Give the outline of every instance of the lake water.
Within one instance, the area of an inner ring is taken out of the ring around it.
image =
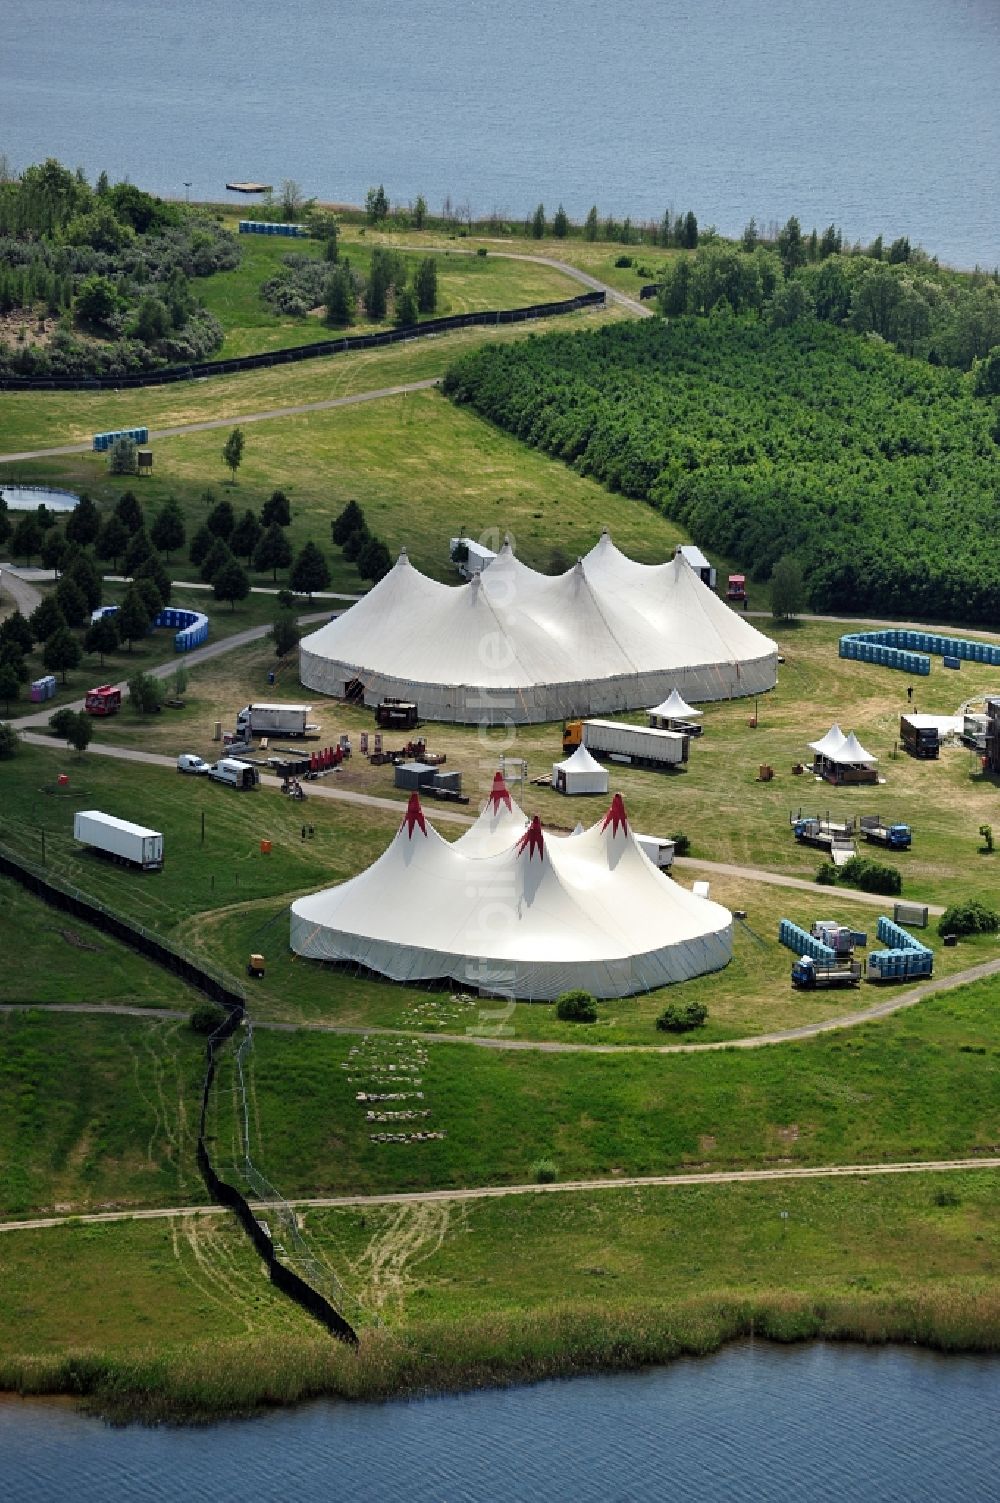
[[[850,239],[904,234],[957,266],[1000,263],[1000,5],[991,0],[782,0],[504,0],[294,0],[169,0],[5,0],[0,55],[1,147],[18,167],[50,155],[178,197],[224,199],[226,180],[298,181],[306,193],[327,200],[361,202],[368,186],[383,181],[392,200],[406,203],[422,192],[435,211],[445,199],[522,218],[539,200],[582,218],[594,201],[603,213],[659,219],[665,207],[696,210],[700,223],[737,233],[753,214],[764,225],[797,214],[807,229],[836,221]]]
[[[72,511],[79,502],[79,495],[72,492],[41,487],[0,484],[0,493],[10,511],[34,511],[43,503],[49,511],[62,513]]]
[[[76,1503],[128,1498],[133,1503],[211,1498],[214,1503],[307,1503],[366,1498],[378,1503],[520,1503],[535,1499],[550,1503],[761,1503],[765,1500],[854,1503],[981,1503],[998,1497],[1000,1362],[989,1358],[939,1356],[909,1349],[815,1345],[786,1348],[748,1341],[710,1357],[637,1373],[545,1383],[525,1388],[375,1405],[322,1402],[208,1429],[110,1429],[63,1406],[0,1401],[0,1447],[4,1496],[25,1503],[71,1498]]]

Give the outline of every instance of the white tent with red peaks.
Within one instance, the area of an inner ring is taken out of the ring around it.
[[[306,958],[355,963],[402,983],[444,979],[494,995],[549,1001],[568,989],[581,988],[602,999],[627,996],[722,968],[732,956],[732,916],[726,908],[691,893],[660,873],[644,855],[631,832],[621,797],[616,794],[605,817],[587,830],[567,837],[544,833],[537,817],[527,822],[498,775],[485,809],[466,834],[450,844],[427,822],[416,793],[412,794],[400,829],[383,855],[358,876],[292,903],[291,949]]]
[[[387,695],[417,703],[423,719],[465,723],[531,723],[656,706],[674,689],[687,700],[714,700],[758,693],[775,687],[778,647],[712,591],[680,554],[656,566],[634,562],[618,550],[606,530],[590,552],[562,575],[545,576],[519,562],[508,539],[488,568],[461,586],[444,585],[421,574],[402,552],[396,565],[362,599],[300,642],[299,678],[310,690],[376,705]]]

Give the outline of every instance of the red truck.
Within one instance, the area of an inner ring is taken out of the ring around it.
[[[111,685],[104,685],[92,689],[87,692],[85,699],[85,709],[87,713],[96,716],[103,717],[117,713],[121,706],[121,690]]]

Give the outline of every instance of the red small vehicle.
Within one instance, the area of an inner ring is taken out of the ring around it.
[[[728,577],[728,584],[726,594],[726,599],[742,605],[743,609],[747,609],[747,597],[745,576],[741,574],[733,574]]]
[[[103,685],[88,691],[85,698],[85,709],[88,714],[102,717],[117,713],[121,706],[121,690],[111,685]]]

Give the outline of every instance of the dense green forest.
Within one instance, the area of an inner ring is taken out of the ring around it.
[[[206,358],[222,344],[222,327],[193,294],[191,280],[238,264],[239,243],[212,218],[186,206],[163,203],[126,182],[112,185],[103,174],[93,189],[83,177],[50,160],[0,184],[0,375],[115,375]]]
[[[740,560],[757,580],[768,578],[777,559],[792,552],[802,563],[810,604],[820,611],[850,610],[994,624],[1000,617],[1000,575],[996,563],[996,536],[1000,513],[1000,405],[975,394],[973,377],[898,355],[882,342],[811,320],[773,329],[764,320],[719,309],[710,317],[616,324],[593,333],[555,334],[472,352],[449,370],[444,390],[501,427],[627,495],[643,499],[682,523],[701,545]]]

